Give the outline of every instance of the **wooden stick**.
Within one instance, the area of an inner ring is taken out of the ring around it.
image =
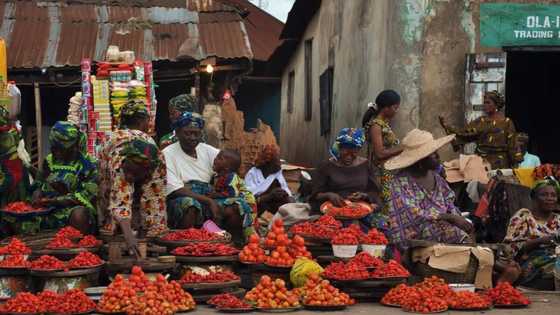
[[[35,107],[35,114],[37,134],[37,145],[38,161],[38,165],[39,171],[43,171],[43,153],[42,149],[43,149],[42,126],[42,114],[41,107],[40,92],[39,83],[35,82],[34,85]]]

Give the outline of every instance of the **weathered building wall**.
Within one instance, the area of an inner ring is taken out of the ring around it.
[[[437,118],[440,114],[456,126],[464,125],[466,55],[475,53],[498,52],[502,49],[480,47],[480,4],[489,2],[560,4],[560,0],[340,0],[324,0],[320,9],[309,25],[303,39],[314,37],[313,93],[314,97],[313,122],[304,122],[304,62],[303,43],[299,46],[284,74],[282,87],[281,138],[283,157],[292,162],[317,163],[326,157],[333,135],[342,127],[359,126],[367,104],[383,89],[395,89],[402,95],[401,107],[393,123],[394,129],[401,138],[414,127],[431,131],[436,137],[444,135]],[[319,75],[330,65],[334,65],[333,125],[331,135],[324,137],[319,136]],[[286,113],[288,73],[295,68],[296,76],[294,106],[294,113]],[[442,149],[442,158],[448,159],[454,156],[451,147]]]
[[[281,135],[280,139],[283,158],[295,163],[315,164],[328,157],[328,150],[334,137],[340,128],[358,126],[367,105],[385,86],[386,51],[385,47],[387,32],[386,18],[389,6],[389,0],[357,1],[324,0],[321,8],[309,24],[302,40],[313,38],[313,120],[308,122],[304,120],[305,75],[304,68],[304,51],[303,44],[300,45],[283,73],[281,119]],[[320,135],[319,76],[330,66],[334,68],[333,107],[331,133],[324,137]],[[288,74],[295,69],[294,109],[292,113],[287,112]]]

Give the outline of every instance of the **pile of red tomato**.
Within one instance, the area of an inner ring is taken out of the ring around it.
[[[20,313],[39,314],[43,313],[60,314],[71,314],[88,313],[95,309],[96,305],[84,292],[78,289],[74,289],[68,291],[63,294],[59,294],[49,291],[42,292],[37,295],[26,292],[19,293],[13,298],[8,300],[4,305],[0,306],[0,312],[5,313]]]
[[[100,312],[107,313],[112,313],[125,312],[132,315],[158,315],[160,314],[171,315],[177,312],[183,312],[191,310],[195,308],[195,303],[191,295],[183,290],[178,282],[174,281],[168,282],[163,275],[158,274],[155,281],[149,281],[141,268],[134,266],[131,275],[128,280],[121,275],[117,275],[114,280],[108,287],[98,304],[97,308]]]
[[[271,309],[284,309],[294,307],[299,307],[300,305],[298,296],[293,292],[287,289],[285,281],[280,279],[273,280],[268,276],[263,276],[257,285],[246,294],[245,299],[251,303],[254,303],[258,308]]]
[[[31,254],[32,250],[28,247],[27,247],[25,243],[15,237],[14,236],[6,246],[0,247],[0,255],[27,255]]]
[[[355,301],[347,294],[332,286],[328,280],[322,280],[318,274],[311,274],[301,291],[300,295],[304,305],[329,307],[336,306],[346,306],[355,304]]]
[[[374,257],[364,252],[362,252],[346,263],[342,262],[334,262],[327,266],[323,272],[323,276],[328,279],[340,281],[349,281],[364,280],[376,278],[376,279],[402,277],[404,278],[410,276],[410,273],[399,263],[393,260],[386,263],[382,260]],[[373,268],[373,272],[369,270]]]
[[[163,239],[169,241],[208,241],[217,240],[221,238],[218,234],[209,232],[203,229],[189,228],[191,229],[182,230],[171,232],[164,236]]]
[[[102,264],[103,264],[103,260],[101,260],[101,258],[95,254],[85,251],[87,252],[81,252],[67,263],[67,267],[71,269],[85,268],[89,268],[98,266]]]
[[[345,205],[341,207],[335,207],[331,202],[326,202],[321,205],[321,211],[327,214],[336,218],[353,219],[360,219],[368,215],[373,211],[373,207],[369,204],[365,202],[355,202],[345,201]]]
[[[55,238],[61,238],[78,239],[83,237],[83,234],[78,230],[73,227],[69,226],[68,226],[61,229],[55,234]]]
[[[34,270],[51,271],[58,271],[62,270],[67,271],[71,269],[89,268],[98,266],[104,263],[97,255],[89,252],[81,252],[74,258],[67,262],[60,260],[54,256],[44,255],[35,260],[30,263],[29,267]]]
[[[0,268],[29,268],[30,266],[30,262],[26,259],[25,255],[21,255],[17,254],[19,255],[9,255],[5,257],[1,262],[0,260]]]
[[[413,286],[409,286],[402,284],[392,289],[382,298],[381,303],[393,306],[400,306],[407,311],[423,313],[432,313],[446,310],[449,308],[459,310],[480,310],[487,309],[494,305],[498,306],[509,305],[525,306],[531,303],[526,297],[508,283],[500,283],[495,288],[490,290],[483,294],[466,291],[455,292],[446,284],[444,280],[433,276]]]
[[[36,208],[34,207],[30,204],[26,202],[19,201],[17,202],[13,202],[5,206],[4,210],[9,212],[18,213],[29,213],[42,211],[45,209],[41,208]]]
[[[103,243],[92,235],[83,236],[80,231],[72,227],[65,227],[60,230],[56,233],[54,238],[47,244],[46,249],[68,249],[81,247],[82,248],[87,248],[100,246]],[[76,241],[79,239],[78,243]]]
[[[237,255],[240,251],[230,245],[219,243],[208,243],[200,242],[202,243],[191,244],[177,248],[172,251],[172,254],[180,256],[193,256],[198,257],[221,256],[226,256]]]
[[[389,243],[388,240],[384,234],[376,229],[373,228],[369,230],[369,231],[366,235],[362,236],[360,240],[361,244],[376,245],[386,245]]]
[[[294,225],[290,230],[292,234],[310,238],[321,239],[329,240],[336,235],[339,229],[342,228],[342,223],[338,221],[333,217],[329,215],[325,215],[320,217],[317,221],[313,222],[305,222]]]
[[[240,279],[237,275],[230,271],[209,271],[209,273],[204,275],[198,274],[191,271],[187,271],[180,280],[180,283],[223,283],[225,282],[236,281]]]
[[[264,242],[264,247],[271,251],[269,255],[265,255],[264,248],[260,247],[260,241],[258,235],[252,235],[247,246],[244,247],[239,256],[241,262],[254,264],[259,263],[264,263],[270,266],[277,267],[292,267],[298,257],[302,257],[311,258],[311,254],[307,249],[305,245],[305,241],[301,236],[297,235],[290,239],[286,233],[281,219],[276,219]]]

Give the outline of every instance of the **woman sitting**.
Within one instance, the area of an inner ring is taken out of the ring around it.
[[[454,204],[455,195],[447,183],[437,172],[439,165],[439,159],[436,153],[438,149],[452,141],[455,136],[449,136],[435,140],[429,132],[416,129],[408,133],[403,140],[403,152],[385,163],[385,169],[394,171],[400,170],[389,183],[390,198],[388,206],[391,230],[390,235],[393,243],[405,250],[408,246],[408,240],[425,240],[437,242],[456,244],[470,242],[472,238],[468,235],[472,232],[473,227],[461,214]]]
[[[279,150],[277,146],[273,145],[266,145],[259,154],[255,162],[255,166],[251,168],[245,176],[245,180],[247,187],[257,199],[258,205],[259,215],[266,211],[275,214],[282,205],[293,202],[292,194],[284,177],[282,171]]]
[[[559,183],[553,179],[548,179],[537,182],[531,192],[531,197],[534,203],[532,209],[520,209],[511,219],[504,242],[508,244],[515,260],[521,265],[522,273],[519,281],[521,285],[543,290],[554,290],[554,279],[553,270],[556,259],[555,254],[556,245],[560,243],[560,215],[553,212],[556,208],[560,189]]]
[[[312,179],[312,195],[310,201],[312,208],[312,212],[318,211],[322,203],[329,201],[335,207],[340,207],[344,206],[346,200],[355,201],[362,201],[371,204],[379,204],[378,198],[379,190],[374,181],[374,176],[369,165],[368,160],[358,155],[365,142],[364,129],[344,128],[339,133],[334,144],[331,149],[331,158],[321,164],[315,172]],[[383,229],[385,222],[377,210],[372,214],[361,220],[363,228],[377,227]]]
[[[56,229],[68,225],[73,226],[85,234],[90,232],[96,217],[95,199],[98,192],[97,180],[98,176],[96,162],[85,153],[84,135],[74,124],[64,121],[59,121],[52,127],[49,138],[52,153],[46,157],[45,169],[38,183],[39,189],[33,194],[34,204],[43,207],[53,207],[57,209],[44,218],[36,217],[30,222],[24,222],[23,227],[24,232],[37,231],[39,227],[46,229]]]

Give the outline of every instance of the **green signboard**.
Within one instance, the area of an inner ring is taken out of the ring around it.
[[[560,5],[530,4],[498,3],[487,3],[481,4],[480,11],[480,35],[481,45],[487,47],[522,46],[560,46]]]

